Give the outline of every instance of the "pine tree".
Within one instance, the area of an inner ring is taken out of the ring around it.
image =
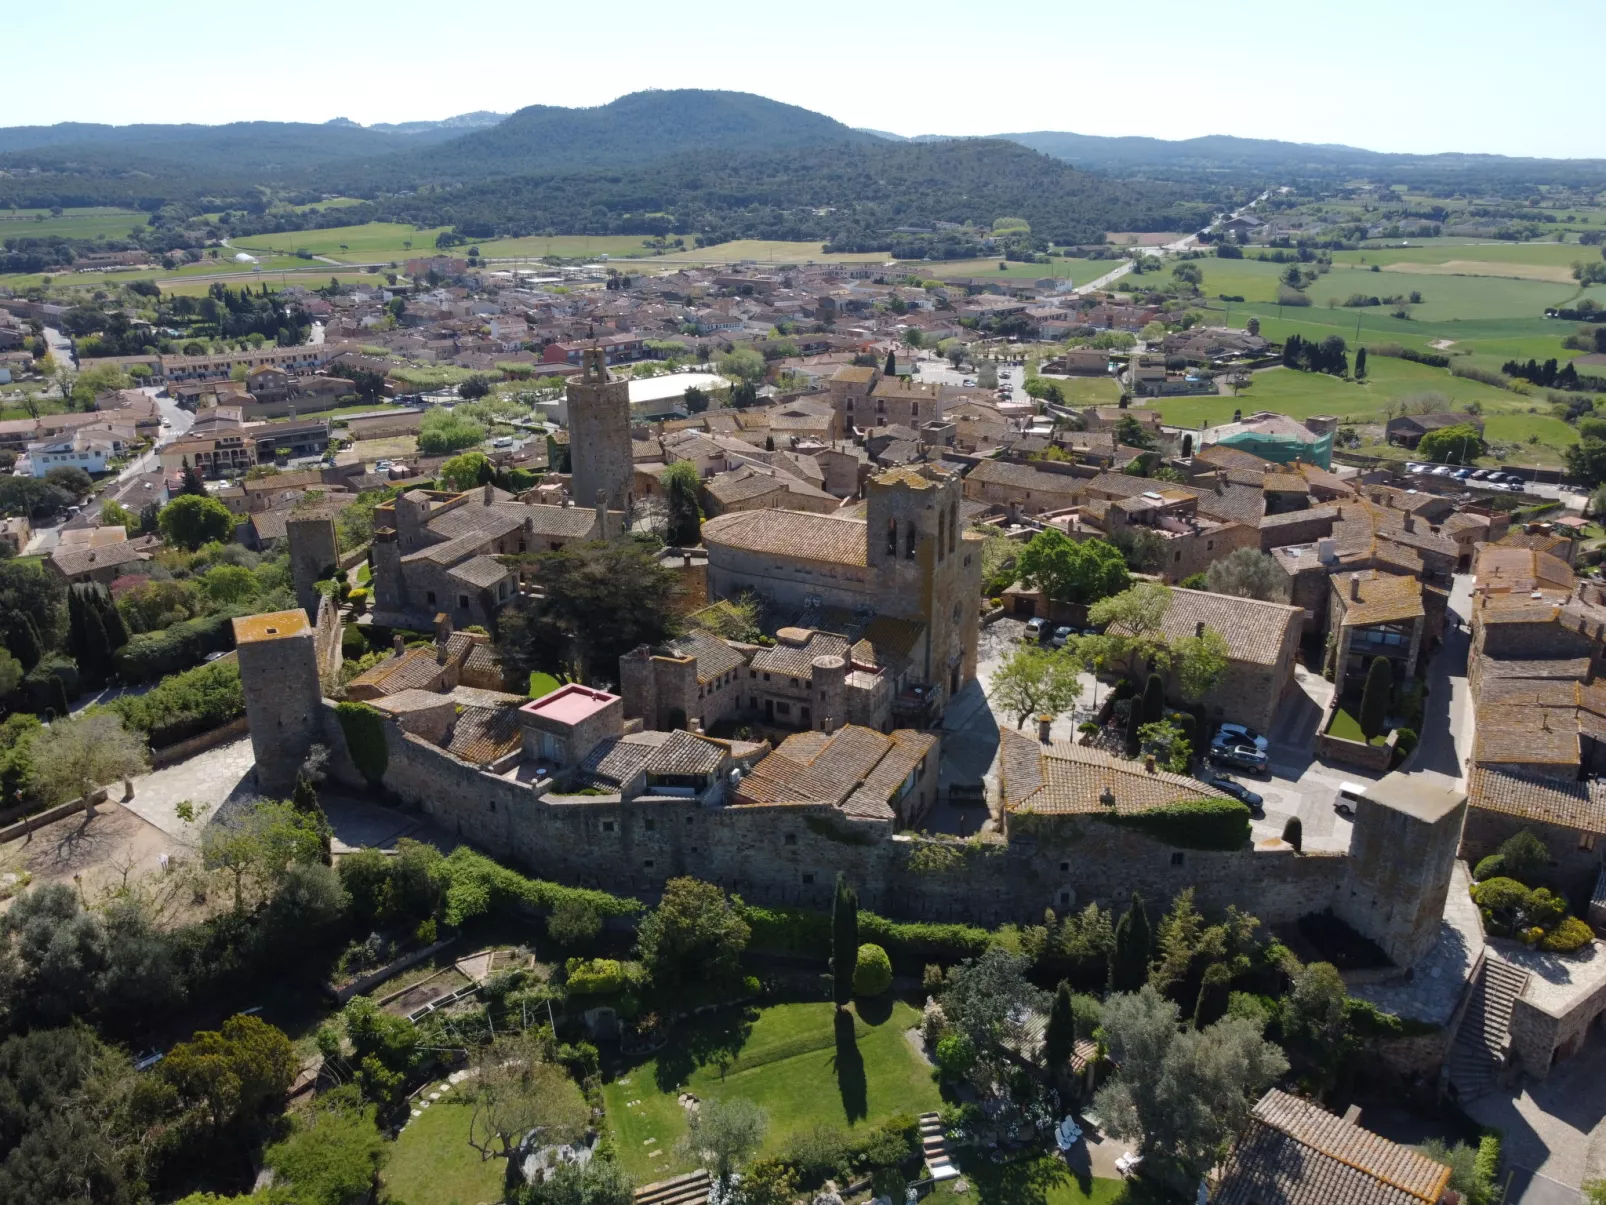
[[[1196,1002],[1193,1021],[1196,1029],[1202,1030],[1225,1015],[1229,1004],[1231,975],[1226,965],[1219,962],[1210,964],[1205,970]]]
[[[856,893],[848,886],[844,873],[838,872],[832,909],[832,950],[833,996],[838,1009],[844,1008],[851,1001],[853,993],[853,978],[857,963],[858,942]]]
[[[1358,720],[1362,733],[1368,741],[1382,732],[1392,690],[1392,668],[1387,658],[1381,655],[1373,658],[1366,677],[1360,704]]]
[[[1063,979],[1058,986],[1044,1031],[1044,1056],[1049,1072],[1057,1072],[1067,1064],[1074,1048],[1076,1036],[1070,984]]]
[[[182,471],[182,484],[180,493],[201,496],[206,496],[206,489],[199,475],[185,456],[181,459]]]
[[[1151,673],[1147,679],[1142,697],[1142,711],[1143,723],[1152,723],[1160,721],[1164,716],[1164,685],[1159,673]]]
[[[1147,982],[1152,941],[1152,929],[1140,895],[1134,891],[1129,909],[1116,925],[1114,947],[1111,954],[1109,966],[1109,985],[1111,992],[1136,992]]]

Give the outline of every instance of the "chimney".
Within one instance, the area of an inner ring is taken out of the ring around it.
[[[1053,716],[1049,715],[1038,715],[1038,734],[1040,742],[1044,744],[1051,744],[1051,728]]]
[[[1196,629],[1195,634],[1196,638],[1202,638],[1204,634],[1206,624],[1202,621],[1196,622]]]
[[[405,651],[405,638],[399,633],[393,635],[392,644],[393,655],[400,657]]]
[[[1410,533],[1414,532],[1415,528],[1415,517],[1411,512],[1406,512],[1403,517],[1403,527],[1405,532]]]
[[[1156,774],[1156,764],[1155,757],[1151,754],[1145,756],[1145,769],[1148,774]]]
[[[452,620],[447,612],[441,611],[435,617],[435,638],[438,645],[444,646],[454,631]]]
[[[1355,573],[1350,580],[1350,598],[1354,601],[1361,601],[1361,581],[1359,573]]]
[[[491,506],[495,500],[494,488],[491,482],[487,482],[483,484],[482,493],[482,503],[486,506]]]

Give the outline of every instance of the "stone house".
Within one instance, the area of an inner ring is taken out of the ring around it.
[[[1010,460],[989,459],[979,464],[966,476],[963,487],[966,498],[979,502],[1015,508],[1028,516],[1066,509],[1080,504],[1087,496],[1090,483],[1095,475],[1090,469],[1075,470],[1071,465],[1060,464],[1053,466],[1020,463]]]
[[[1389,420],[1386,426],[1386,442],[1415,450],[1423,437],[1431,432],[1454,426],[1471,425],[1481,434],[1484,429],[1484,423],[1480,417],[1466,413],[1434,413],[1430,414],[1401,415]]]
[[[1334,672],[1340,691],[1359,690],[1375,657],[1382,656],[1390,660],[1395,688],[1416,678],[1423,651],[1426,615],[1422,584],[1418,579],[1374,570],[1363,570],[1332,575],[1328,620]]]
[[[1165,545],[1159,575],[1162,581],[1172,584],[1207,569],[1210,564],[1239,548],[1259,548],[1259,531],[1246,525],[1212,519],[1199,514],[1199,499],[1194,493],[1162,487],[1131,497],[1108,502],[1103,519],[1104,530],[1112,537],[1123,530],[1141,529],[1155,533]]]
[[[1201,701],[1210,717],[1244,724],[1268,732],[1274,724],[1284,693],[1293,683],[1302,616],[1300,608],[1246,598],[1175,588],[1162,622],[1161,634],[1169,641],[1198,636],[1207,628],[1221,634],[1228,646],[1228,668],[1220,681]],[[1174,670],[1165,675],[1167,698],[1181,698],[1179,685]]]

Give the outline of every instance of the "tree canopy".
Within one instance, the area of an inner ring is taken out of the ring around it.
[[[176,498],[161,510],[158,521],[161,534],[169,543],[189,551],[194,551],[211,542],[226,542],[232,539],[235,526],[234,516],[223,503],[215,498],[186,494]]]
[[[1112,544],[1097,538],[1077,542],[1057,529],[1050,527],[1036,533],[1019,555],[1018,571],[1021,578],[1041,589],[1051,598],[1090,605],[1126,590],[1131,582],[1123,555]]]

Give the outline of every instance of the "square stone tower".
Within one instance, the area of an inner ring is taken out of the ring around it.
[[[333,570],[338,572],[339,548],[335,523],[330,517],[314,516],[288,518],[286,528],[292,578],[297,604],[309,615],[317,615],[319,600],[316,583]]]
[[[629,511],[632,499],[634,470],[631,446],[629,388],[627,380],[611,378],[602,349],[593,346],[582,351],[582,374],[567,383],[568,426],[570,438],[571,496],[577,506],[594,506],[601,496],[610,510]]]
[[[979,541],[966,539],[961,526],[962,484],[958,474],[931,464],[895,468],[870,479],[867,485],[867,562],[871,592],[870,606],[880,615],[925,623],[924,660],[914,666],[915,675],[934,689],[939,710],[975,674],[981,576]]]
[[[237,654],[260,791],[267,795],[288,795],[313,743],[322,741],[323,707],[313,628],[303,610],[289,610],[233,619]]]

